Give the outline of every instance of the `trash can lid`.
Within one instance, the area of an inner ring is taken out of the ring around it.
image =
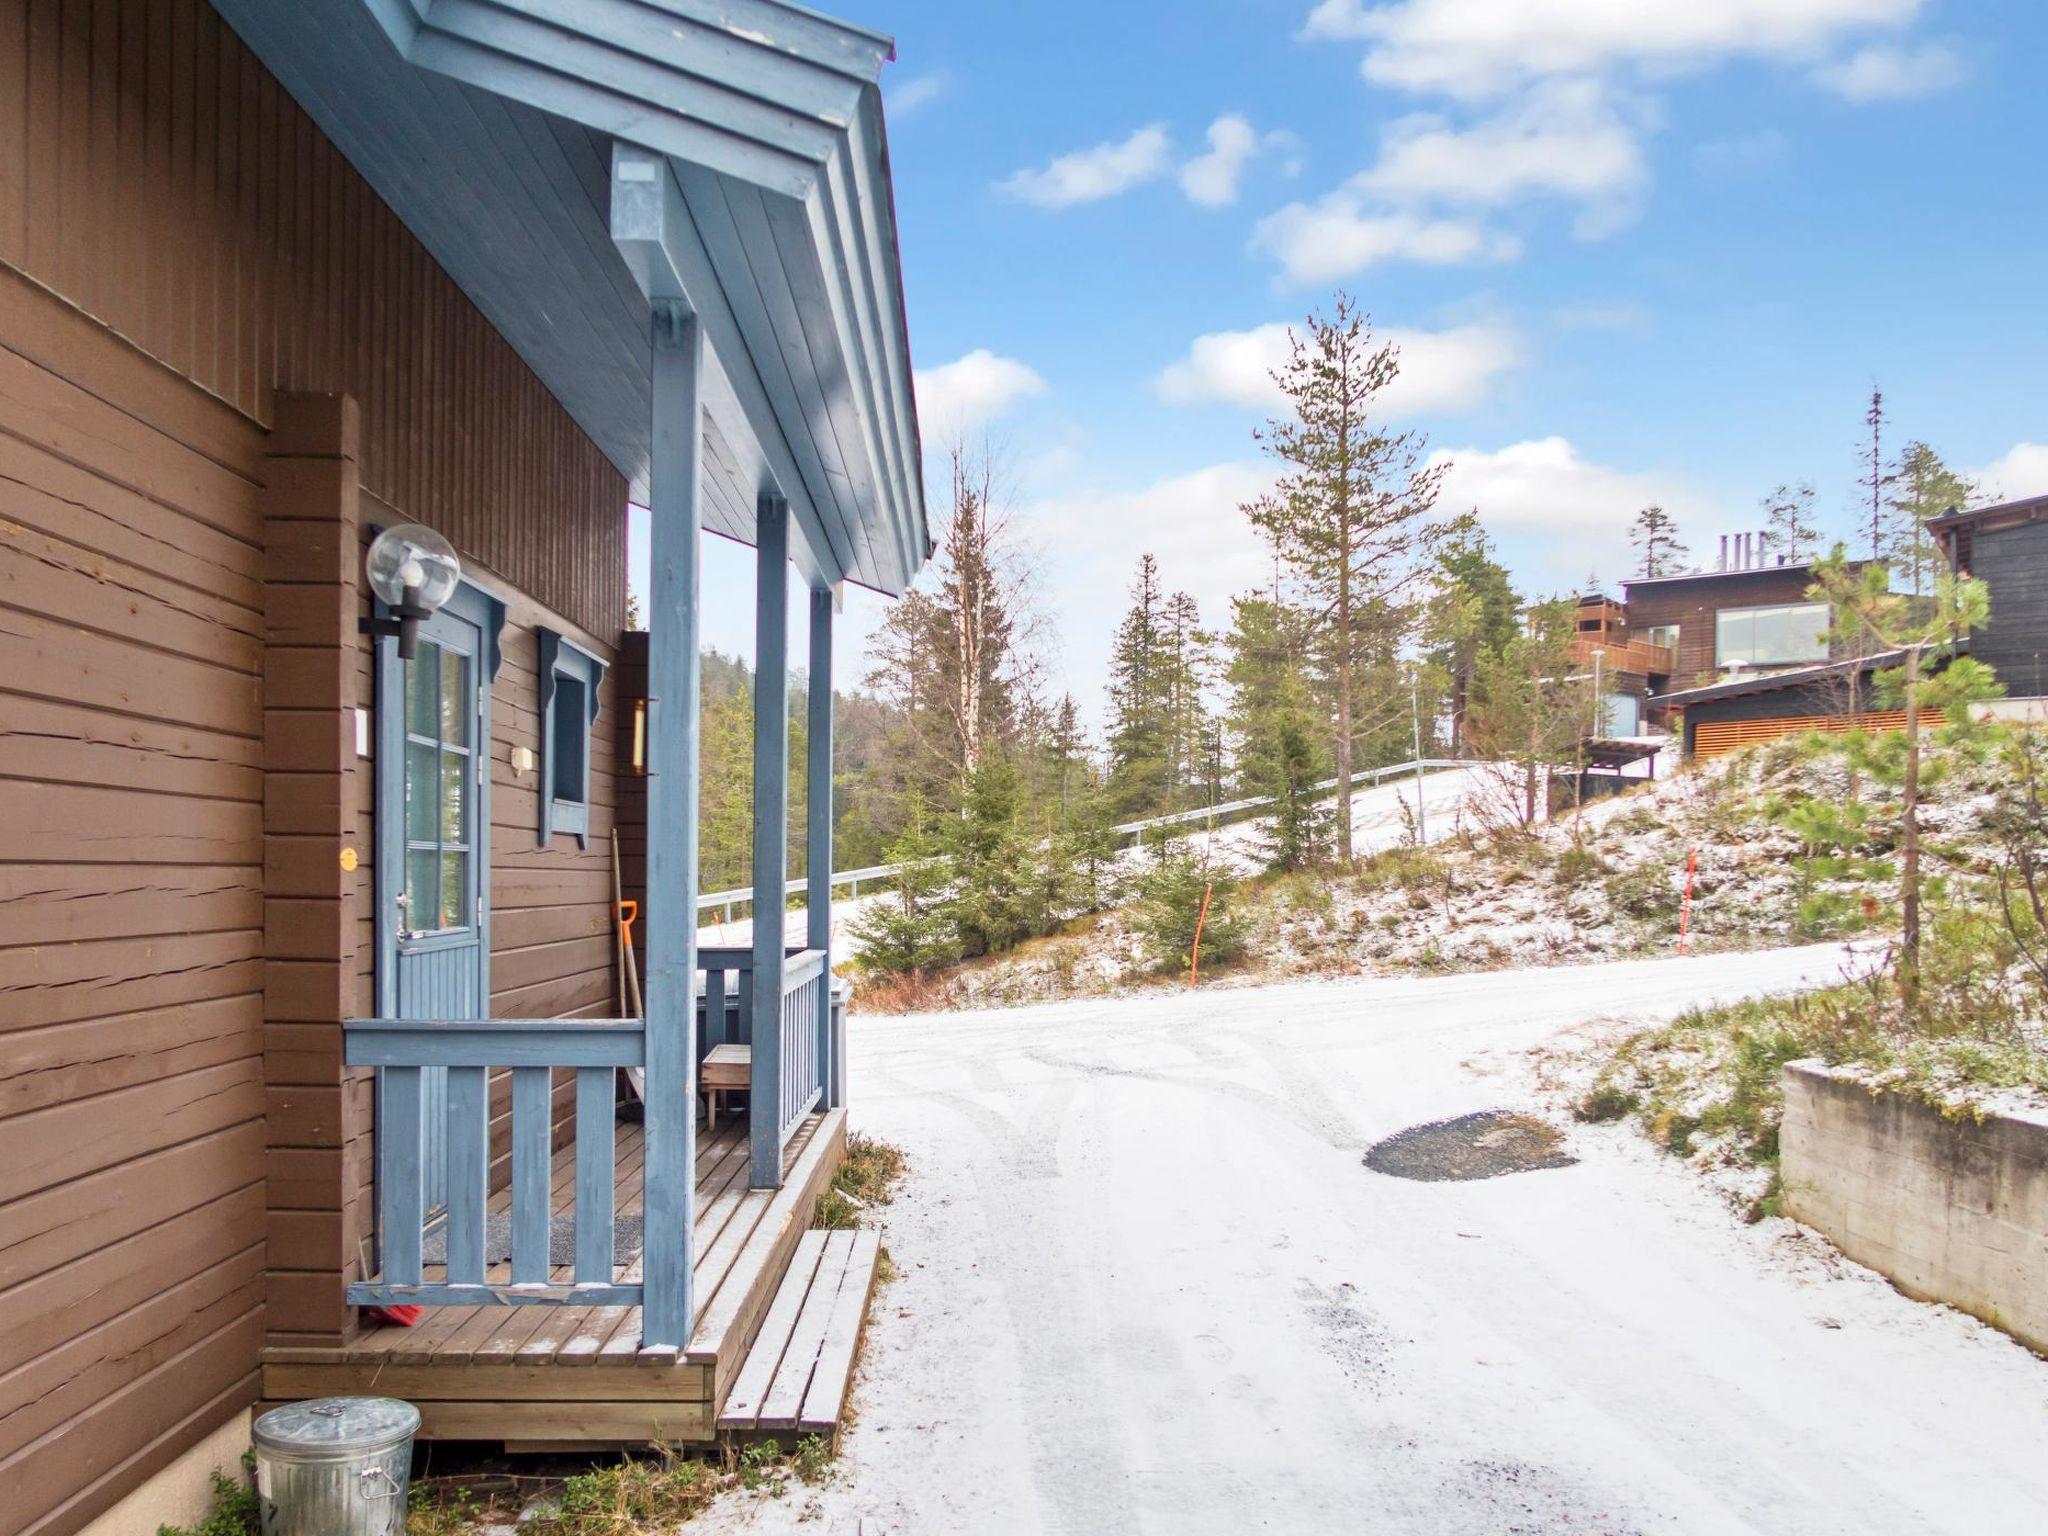
[[[329,1397],[298,1402],[270,1410],[256,1420],[251,1436],[258,1448],[288,1456],[316,1460],[336,1460],[392,1448],[415,1434],[421,1421],[418,1408],[397,1399],[373,1397]]]

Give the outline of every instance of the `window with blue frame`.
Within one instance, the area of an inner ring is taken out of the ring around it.
[[[591,734],[599,712],[599,687],[606,667],[602,661],[564,636],[544,626],[538,628],[540,704],[539,765],[540,842],[545,847],[557,834],[572,834],[587,848],[589,833]]]

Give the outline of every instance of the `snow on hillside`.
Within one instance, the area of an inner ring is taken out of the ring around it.
[[[1517,835],[1485,832],[1483,769],[1460,787],[1454,816],[1432,815],[1432,847],[1414,846],[1396,805],[1356,875],[1298,873],[1248,879],[1229,899],[1247,926],[1245,953],[1230,968],[1202,974],[1203,985],[1249,984],[1291,976],[1427,973],[1598,961],[1677,952],[1688,859],[1694,861],[1687,947],[1699,951],[1761,948],[1888,931],[1894,922],[1896,790],[1853,768],[1837,743],[1787,740],[1704,764]],[[1007,955],[968,965],[937,979],[937,996],[956,1005],[1000,1005],[1061,996],[1103,995],[1161,981],[1123,909]],[[1992,770],[1964,756],[1937,751],[1924,819],[1931,874],[1953,867],[1989,874],[1991,852],[1982,833]],[[1811,849],[1786,822],[1787,809],[1811,801],[1838,806],[1853,798],[1870,806],[1862,831],[1844,846]],[[1236,833],[1239,849],[1257,848],[1255,831]]]

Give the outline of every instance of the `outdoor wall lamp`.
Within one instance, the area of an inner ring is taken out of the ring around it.
[[[403,524],[379,532],[366,553],[366,576],[374,593],[390,611],[390,615],[358,620],[361,634],[396,637],[399,657],[406,660],[414,659],[419,622],[437,612],[453,594],[461,575],[460,561],[447,539],[421,524]]]

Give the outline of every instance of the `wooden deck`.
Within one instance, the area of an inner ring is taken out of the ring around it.
[[[813,1114],[793,1133],[784,1153],[785,1185],[780,1191],[750,1191],[744,1120],[698,1138],[694,1268],[696,1319],[686,1351],[641,1351],[639,1308],[534,1305],[430,1308],[417,1327],[376,1327],[341,1349],[274,1348],[263,1355],[263,1406],[313,1396],[367,1392],[400,1397],[420,1407],[424,1438],[504,1441],[509,1449],[714,1440],[717,1417],[808,1224],[817,1198],[844,1157],[845,1111]],[[641,1127],[619,1126],[615,1207],[621,1214],[641,1210]],[[553,1204],[558,1213],[573,1208],[572,1170],[558,1172]],[[493,1196],[492,1211],[509,1210],[509,1191]]]

